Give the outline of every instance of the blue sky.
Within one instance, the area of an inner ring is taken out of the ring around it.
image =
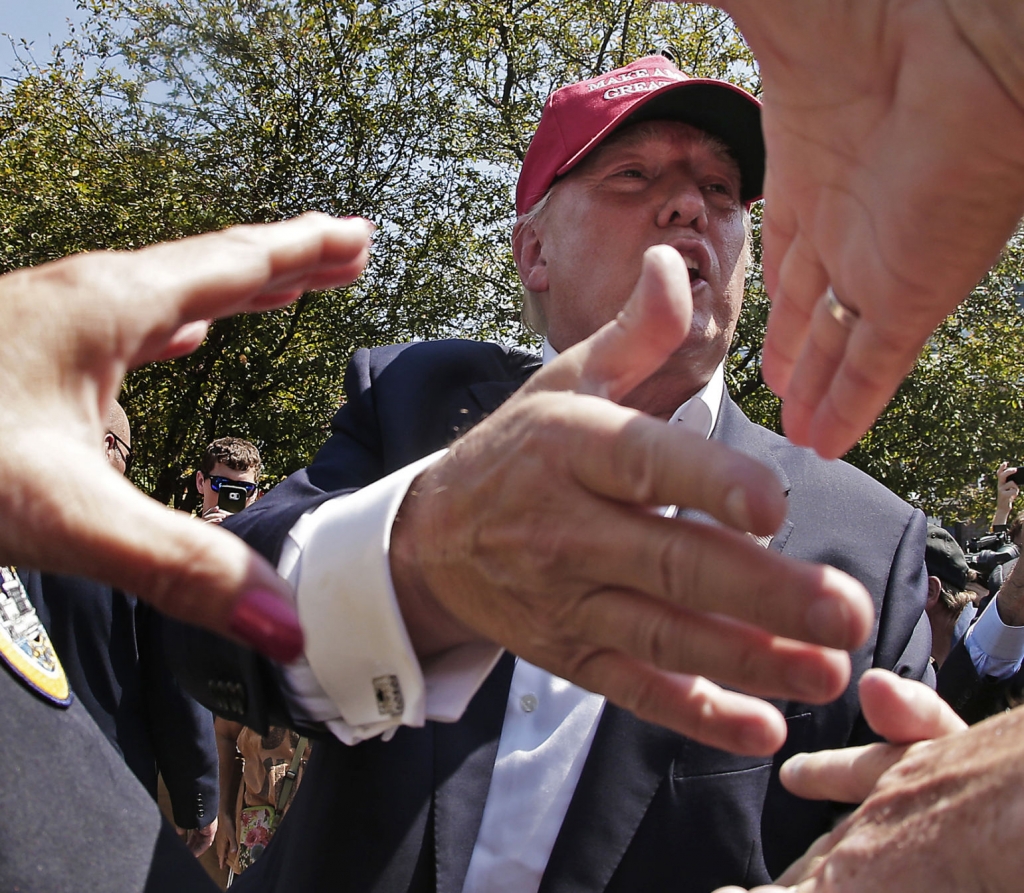
[[[76,9],[75,0],[0,0],[0,32],[19,38],[24,38],[35,43],[34,54],[37,61],[42,62],[49,57],[49,46],[65,38],[68,33],[67,20],[81,21],[84,15]],[[0,75],[8,74],[13,66],[14,58],[9,39],[0,36]]]

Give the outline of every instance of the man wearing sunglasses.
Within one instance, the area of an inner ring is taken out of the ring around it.
[[[196,473],[196,488],[202,500],[199,515],[205,522],[220,523],[232,513],[222,507],[221,496],[223,484],[246,489],[243,508],[255,500],[258,490],[258,481],[262,466],[260,454],[256,446],[247,440],[234,437],[222,437],[211,442],[205,450],[199,469]]]

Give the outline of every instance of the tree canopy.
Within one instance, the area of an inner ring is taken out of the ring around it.
[[[562,83],[600,73],[651,51],[668,50],[682,68],[696,75],[724,77],[758,93],[758,68],[727,16],[709,7],[615,0],[469,2],[458,0],[81,0],[90,17],[51,57],[0,82],[0,266],[4,271],[92,248],[130,248],[241,222],[272,221],[310,209],[367,216],[378,224],[371,263],[353,287],[307,295],[285,311],[216,322],[203,346],[190,357],[130,373],[123,392],[138,454],[137,482],[160,500],[181,505],[185,480],[208,440],[230,433],[259,444],[272,480],[309,462],[341,397],[344,366],[355,348],[411,339],[474,337],[529,343],[518,321],[520,291],[509,248],[515,176],[547,94]],[[849,458],[928,511],[945,514],[977,511],[982,494],[965,490],[1002,458],[1024,458],[1024,444],[1010,421],[1019,403],[1019,293],[1024,251],[1018,239],[997,269],[940,332],[878,426]],[[774,427],[778,405],[759,379],[759,349],[768,305],[755,264],[729,366],[730,386],[750,415]]]

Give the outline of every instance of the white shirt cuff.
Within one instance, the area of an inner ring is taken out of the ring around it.
[[[435,656],[420,667],[404,625],[391,579],[389,559],[390,531],[400,506],[414,478],[443,454],[442,450],[353,493],[327,501],[298,520],[285,543],[277,570],[295,586],[297,611],[307,640],[304,658],[284,669],[287,693],[303,715],[325,724],[343,743],[354,744],[380,734],[389,737],[399,725],[422,726],[427,719],[456,722],[501,655],[500,647],[487,643],[466,645]]]
[[[999,616],[996,606],[998,598],[994,598],[965,635],[965,646],[979,675],[1003,679],[1008,678],[1019,670],[1024,659],[1024,626],[1019,627],[1007,626]]]

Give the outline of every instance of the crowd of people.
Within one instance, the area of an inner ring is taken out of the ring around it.
[[[765,105],[726,82],[692,79],[661,57],[647,57],[552,93],[520,170],[512,244],[530,321],[545,338],[543,361],[500,346],[471,342],[420,343],[357,352],[347,378],[348,397],[314,463],[221,524],[202,524],[151,504],[118,474],[131,440],[106,418],[127,367],[193,350],[213,316],[277,307],[306,290],[351,282],[367,263],[371,225],[313,215],[120,254],[86,255],[0,277],[0,315],[19,336],[0,343],[4,482],[0,553],[7,564],[100,579],[161,609],[165,655],[187,692],[232,724],[318,737],[286,821],[238,883],[254,890],[498,891],[752,888],[801,892],[1014,890],[1021,865],[1016,843],[1024,751],[1024,713],[1014,709],[967,728],[962,718],[1009,690],[1024,653],[1024,569],[1019,562],[961,640],[946,639],[947,620],[970,581],[951,542],[902,500],[835,458],[865,431],[907,371],[927,335],[983,274],[1024,212],[1024,12],[1011,0],[834,1],[795,10],[780,0],[726,0],[761,64]],[[15,770],[0,791],[5,889],[204,890],[211,884],[59,671],[59,650],[4,572],[0,750]],[[783,397],[786,433],[824,459],[748,422],[727,395],[721,366],[742,302],[750,204],[764,194],[765,280],[773,301],[764,353],[765,380]],[[251,495],[225,461],[200,472],[211,494]],[[47,482],[53,466],[67,470],[59,498]]]

